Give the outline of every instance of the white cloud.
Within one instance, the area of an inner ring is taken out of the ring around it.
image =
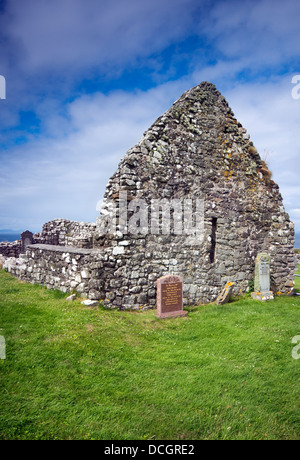
[[[168,45],[170,41],[186,36],[193,19],[192,14],[196,7],[194,0],[172,0],[171,6],[169,0],[153,0],[149,2],[137,0],[112,0],[108,1],[90,0],[51,0],[51,2],[36,0],[16,0],[7,4],[4,27],[5,32],[10,38],[15,47],[19,49],[22,55],[22,67],[30,71],[51,71],[55,73],[57,69],[73,72],[75,70],[89,67],[93,69],[103,66],[115,68],[135,62],[140,56],[148,56]]]
[[[3,209],[1,227],[8,227],[12,215],[18,216],[14,226],[27,227],[37,231],[44,222],[54,218],[61,217],[77,220],[95,221],[98,214],[96,210],[97,203],[103,196],[107,182],[116,169],[120,160],[129,148],[136,144],[143,133],[169,106],[175,85],[171,83],[147,92],[128,93],[117,91],[107,95],[99,93],[78,98],[68,105],[67,113],[63,121],[64,129],[60,132],[55,123],[56,112],[50,114],[48,119],[49,135],[35,139],[2,155],[2,162],[0,188],[0,203]],[[55,136],[51,137],[50,126],[54,129]]]
[[[214,42],[215,47],[219,49],[226,58],[235,59],[248,59],[249,65],[251,64],[253,73],[262,67],[277,66],[291,58],[298,58],[299,25],[298,20],[300,12],[300,3],[293,0],[262,0],[258,1],[246,0],[239,2],[235,0],[227,0],[215,3],[208,13],[207,21],[202,26],[201,33],[205,32],[208,37]]]
[[[299,216],[294,214],[292,209],[300,206],[300,184],[298,172],[300,168],[300,142],[298,133],[300,121],[300,101],[292,98],[292,93],[291,75],[260,83],[249,83],[236,86],[224,94],[238,119],[248,131],[262,158],[266,160],[273,175],[273,180],[279,185],[286,209],[290,216],[295,222],[297,228],[300,229],[300,221]]]

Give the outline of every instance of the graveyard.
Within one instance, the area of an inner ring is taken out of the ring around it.
[[[273,0],[239,2],[235,0],[198,1],[194,0],[111,1],[57,0],[1,0],[0,5],[1,56],[0,81],[0,440],[99,440],[101,454],[133,458],[148,455],[202,455],[202,440],[300,440],[300,214],[299,149],[300,97],[299,33],[300,2]]]
[[[236,439],[284,439],[288,440],[299,439],[300,422],[297,404],[300,395],[299,380],[299,363],[293,338],[299,335],[299,300],[294,296],[278,296],[267,302],[254,300],[249,293],[221,305],[216,303],[184,308],[187,315],[183,317],[158,318],[155,310],[141,311],[122,311],[82,305],[79,295],[74,302],[65,301],[67,294],[17,280],[5,271],[0,270],[0,291],[2,319],[0,334],[6,336],[6,360],[1,359],[1,394],[0,439],[135,439],[139,440]],[[299,277],[295,284],[300,291]]]
[[[299,277],[295,276],[294,225],[285,211],[278,185],[272,179],[245,129],[237,120],[227,102],[212,83],[203,82],[182,95],[144,134],[140,141],[126,153],[107,185],[100,214],[95,223],[78,222],[61,219],[46,222],[39,234],[24,231],[19,241],[0,244],[0,286],[2,319],[0,334],[6,341],[2,344],[0,438],[5,439],[127,439],[149,440],[170,439],[299,439],[300,419],[296,404],[300,397],[298,352],[299,322]]]

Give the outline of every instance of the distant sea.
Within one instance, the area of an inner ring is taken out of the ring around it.
[[[10,242],[21,239],[19,233],[14,234],[12,233],[5,234],[0,232],[0,242],[2,242],[6,241]]]
[[[295,243],[294,247],[298,249],[300,249],[300,235],[298,232],[295,236]]]

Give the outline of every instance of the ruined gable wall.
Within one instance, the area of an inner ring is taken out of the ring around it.
[[[103,217],[97,221],[98,244],[108,247],[112,246],[118,262],[114,275],[115,290],[110,294],[112,302],[124,307],[155,303],[155,280],[169,272],[183,277],[185,304],[192,304],[214,300],[227,281],[235,281],[235,293],[244,293],[253,277],[255,256],[260,251],[267,251],[271,254],[272,287],[276,292],[291,293],[293,274],[293,226],[284,210],[278,187],[272,180],[245,130],[237,120],[225,100],[212,84],[204,83],[186,93],[161,117],[149,129],[137,145],[130,149],[120,163],[119,168],[109,182],[105,195],[105,199],[118,205],[120,191],[126,191],[130,201],[143,198],[150,205],[151,199],[179,199],[204,197],[204,240],[198,245],[187,246],[185,236],[143,234],[139,235],[122,234],[119,230],[113,235],[103,233]],[[215,226],[213,257],[211,257],[213,222]],[[104,211],[109,213],[109,204]],[[110,288],[107,282],[106,291]]]

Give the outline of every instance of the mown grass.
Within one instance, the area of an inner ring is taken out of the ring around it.
[[[248,296],[223,306],[209,305],[189,309],[189,317],[163,320],[155,318],[155,311],[141,312],[124,312],[87,308],[78,301],[69,304],[62,293],[19,282],[4,271],[0,271],[0,334],[6,339],[6,359],[0,360],[0,439],[132,439],[174,439],[300,439],[300,384],[300,360],[292,359],[292,338],[300,333],[300,297],[279,297],[268,303],[254,301]]]

